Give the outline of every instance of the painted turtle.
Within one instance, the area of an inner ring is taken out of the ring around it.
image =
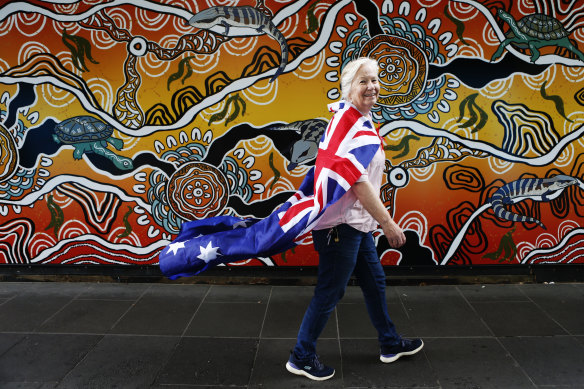
[[[101,155],[109,159],[120,169],[125,170],[129,170],[133,168],[133,163],[131,159],[116,154],[107,148],[108,143],[118,150],[121,150],[123,146],[123,140],[111,136],[115,128],[91,116],[77,116],[65,120],[55,126],[53,138],[57,143],[70,144],[75,148],[73,155],[75,159],[81,159],[84,153],[91,152]]]
[[[505,47],[511,43],[521,48],[529,48],[531,52],[531,63],[535,62],[540,56],[539,48],[546,46],[558,46],[563,47],[573,52],[580,60],[584,61],[584,54],[576,47],[571,43],[568,37],[569,33],[558,20],[550,16],[543,14],[532,14],[524,17],[517,21],[508,13],[501,9],[497,9],[497,15],[509,25],[510,29],[506,34],[506,39],[501,43],[491,59],[493,61],[500,57]]]

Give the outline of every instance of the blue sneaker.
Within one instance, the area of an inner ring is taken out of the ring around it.
[[[292,352],[285,368],[292,374],[301,375],[317,381],[323,381],[332,378],[335,372],[334,368],[328,367],[321,363],[317,355],[315,355],[312,359],[303,361],[296,358]]]
[[[396,345],[390,347],[384,346],[381,348],[380,359],[383,363],[390,363],[395,361],[401,357],[404,356],[416,354],[418,352],[422,349],[424,344],[421,339],[401,339],[400,343]]]

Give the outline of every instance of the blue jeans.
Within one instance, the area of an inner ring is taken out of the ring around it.
[[[319,255],[318,278],[313,297],[307,309],[300,327],[294,352],[296,358],[304,360],[313,357],[316,353],[316,342],[336,305],[343,296],[351,276],[354,273],[362,290],[369,315],[372,323],[377,330],[380,346],[392,346],[398,343],[401,338],[397,333],[395,327],[388,314],[385,293],[385,274],[378,257],[372,234],[359,231],[348,225],[342,224],[332,229],[316,230],[312,231],[314,246]]]

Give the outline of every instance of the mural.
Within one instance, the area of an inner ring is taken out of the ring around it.
[[[33,0],[3,2],[0,14],[0,264],[98,264],[152,265],[185,221],[220,215],[263,218],[292,195],[314,162],[318,142],[330,118],[326,105],[340,98],[339,76],[345,62],[362,55],[379,59],[381,94],[373,116],[386,145],[386,175],[381,197],[396,221],[406,230],[407,246],[394,251],[379,231],[375,232],[377,246],[384,265],[584,264],[584,86],[584,3],[559,0],[337,0],[208,0],[199,2],[180,0]],[[273,257],[248,259],[228,266],[315,266],[317,261],[309,236],[303,245]]]

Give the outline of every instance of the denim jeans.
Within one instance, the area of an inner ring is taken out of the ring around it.
[[[372,234],[359,231],[348,225],[342,224],[331,229],[317,230],[312,231],[314,246],[319,255],[318,278],[313,297],[307,309],[300,327],[294,352],[296,359],[307,359],[313,357],[316,353],[316,342],[336,305],[343,296],[351,276],[354,273],[362,290],[369,315],[372,323],[377,330],[380,346],[392,346],[398,343],[401,338],[397,333],[395,327],[388,314],[385,293],[385,274],[377,253]]]

